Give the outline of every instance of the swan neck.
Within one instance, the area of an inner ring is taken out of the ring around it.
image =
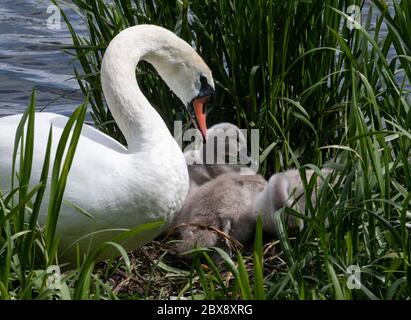
[[[147,148],[146,144],[154,146],[156,142],[173,139],[165,123],[146,98],[139,87],[136,78],[136,68],[139,62],[143,60],[150,62],[158,72],[163,66],[158,62],[162,61],[161,57],[164,50],[161,39],[157,36],[153,37],[151,32],[143,32],[142,28],[134,27],[122,32],[113,39],[106,51],[103,59],[101,71],[101,78],[103,91],[109,108],[115,120],[126,139],[129,151],[139,151],[142,147]]]

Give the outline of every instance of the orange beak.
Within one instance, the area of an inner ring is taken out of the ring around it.
[[[206,141],[207,133],[206,116],[205,112],[205,108],[206,104],[209,99],[209,97],[204,97],[196,99],[193,102],[194,111],[198,128],[200,131],[203,137],[204,141]]]

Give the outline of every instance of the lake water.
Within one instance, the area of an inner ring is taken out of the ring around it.
[[[60,30],[49,29],[47,22],[53,12],[46,12],[51,2],[48,0],[1,0],[0,9],[0,116],[8,115],[23,112],[27,105],[33,86],[37,88],[38,96],[37,108],[68,115],[84,100],[75,80],[71,79],[73,74],[73,67],[70,63],[72,58],[62,51],[63,47],[71,44],[71,39],[68,31],[63,21]],[[81,33],[85,31],[85,26],[74,10],[70,9],[70,1],[65,1],[63,7],[72,21],[76,31]]]
[[[73,67],[70,63],[71,57],[62,51],[63,47],[71,44],[71,39],[68,31],[63,22],[60,30],[52,30],[48,27],[47,20],[54,12],[47,13],[47,9],[51,2],[47,0],[1,0],[0,7],[0,116],[19,113],[25,110],[33,87],[36,87],[38,95],[37,105],[38,109],[46,108],[46,110],[68,115],[84,100],[75,80],[70,80],[73,74]],[[75,23],[76,29],[81,32],[85,30],[81,20],[72,9],[68,11]]]

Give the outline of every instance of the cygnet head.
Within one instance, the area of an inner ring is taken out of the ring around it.
[[[306,197],[304,188],[299,171],[294,169],[273,175],[270,179],[265,189],[256,199],[254,204],[257,214],[261,214],[263,217],[263,222],[264,230],[271,234],[276,234],[274,217],[275,211],[284,207],[290,207],[294,206],[304,213],[306,205]],[[295,233],[303,228],[303,220],[290,215],[288,215],[287,218],[288,229],[290,233]],[[306,170],[305,173],[307,182],[310,182],[314,174],[314,170]],[[333,172],[327,168],[323,168],[321,172],[324,177],[329,175]],[[311,201],[314,206],[317,203],[316,192],[313,192],[311,196]],[[320,176],[315,177],[317,187],[319,187],[323,179],[324,178]],[[328,225],[328,219],[324,222]]]
[[[208,134],[208,138],[206,142],[199,150],[199,156],[205,165],[210,176],[214,178],[221,174],[231,172],[239,172],[243,166],[239,165],[239,161],[238,157],[240,156],[240,160],[248,159],[247,152],[247,141],[242,131],[236,126],[230,123],[220,123],[210,128]]]
[[[233,172],[249,175],[255,175],[254,171],[244,166],[238,165],[238,154],[240,154],[240,159],[249,159],[241,156],[247,153],[247,142],[245,137],[241,130],[235,125],[228,123],[221,123],[211,127],[208,131],[208,138],[206,142],[196,140],[196,144],[193,149],[186,150],[184,154],[188,168],[190,179],[190,188],[189,194],[195,192],[200,186],[222,174]],[[232,164],[226,164],[226,157],[230,157],[235,160]],[[207,153],[210,158],[207,162]],[[230,146],[235,148],[230,148]]]
[[[292,187],[291,182],[286,172],[285,174],[280,173],[274,175],[270,178],[266,187],[262,193],[257,197],[254,204],[256,213],[262,215],[264,231],[270,234],[276,234],[275,222],[274,217],[276,211],[282,208],[291,206],[293,202],[292,193]],[[287,217],[288,230],[292,232],[296,231],[297,229],[301,230],[303,226],[301,221],[292,217]]]
[[[199,150],[191,149],[190,150],[186,150],[184,153],[184,158],[185,156],[186,163],[188,166],[198,164],[202,163],[201,162],[201,156]]]
[[[212,158],[210,153],[209,155],[209,159],[215,160],[210,164],[225,164],[227,158],[233,158],[237,163],[238,151],[242,151],[247,149],[247,141],[243,133],[236,125],[229,123],[223,122],[225,123],[220,123],[213,126],[209,129],[206,143],[200,149],[200,153],[205,161],[207,157],[207,152],[212,152]]]

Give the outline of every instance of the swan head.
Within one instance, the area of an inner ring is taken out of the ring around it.
[[[193,51],[191,56],[182,63],[175,65],[175,76],[172,83],[167,82],[169,86],[180,99],[186,107],[188,113],[196,129],[200,131],[204,141],[206,141],[207,137],[206,112],[207,106],[212,100],[215,94],[214,83],[210,69],[208,67],[199,55],[192,49]]]
[[[206,112],[206,108],[208,103],[213,99],[214,95],[214,84],[210,85],[210,83],[204,75],[200,75],[199,79],[200,81],[200,85],[197,84],[199,87],[197,95],[187,104],[187,110],[193,123],[197,129],[199,129],[205,142],[207,139]]]
[[[169,42],[154,54],[146,56],[145,59],[153,64],[162,78],[170,88],[183,103],[186,108],[195,127],[199,129],[205,142],[207,136],[206,117],[206,109],[207,105],[213,98],[215,91],[215,87],[212,74],[209,68],[197,52],[187,43],[183,40],[170,33]]]

